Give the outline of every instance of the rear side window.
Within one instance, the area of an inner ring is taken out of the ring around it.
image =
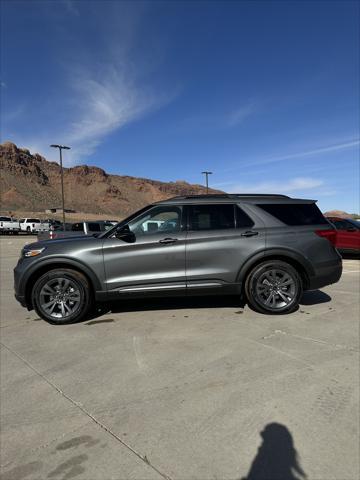
[[[256,205],[282,222],[288,225],[308,225],[329,224],[318,208],[314,203],[310,204],[302,204],[260,204]]]
[[[100,224],[99,223],[95,223],[91,222],[89,224],[88,222],[89,231],[96,232],[100,232],[101,230]]]
[[[28,219],[27,222],[30,223],[40,223],[40,220],[38,219],[36,219],[32,218],[34,219]]]
[[[194,205],[189,207],[189,215],[190,213],[189,224],[190,230],[196,231],[207,230],[218,230],[235,228],[234,206],[231,204],[222,204],[216,205]]]
[[[71,230],[74,231],[84,231],[84,228],[83,223],[76,223],[72,225]]]

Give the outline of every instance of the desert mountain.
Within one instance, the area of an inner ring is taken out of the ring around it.
[[[166,182],[128,176],[110,175],[100,168],[92,166],[82,165],[64,169],[65,207],[82,212],[110,214],[121,217],[147,204],[174,196],[179,195],[202,194],[206,192],[205,187],[198,185],[193,185],[184,181]],[[0,158],[1,180],[0,186],[1,200],[1,209],[14,211],[18,210],[35,211],[40,211],[61,205],[60,166],[55,162],[50,162],[38,154],[32,154],[26,148],[19,148],[13,143],[7,142],[0,145]],[[222,193],[215,190],[209,190],[213,193]]]

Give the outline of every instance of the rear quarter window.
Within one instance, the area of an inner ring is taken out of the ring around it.
[[[300,204],[258,204],[257,206],[287,225],[297,226],[306,225],[310,225],[329,224],[319,209],[314,203],[307,204],[298,203]]]

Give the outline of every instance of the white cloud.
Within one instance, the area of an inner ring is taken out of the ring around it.
[[[72,86],[77,105],[75,116],[63,136],[65,141],[72,146],[72,151],[68,153],[71,163],[77,162],[80,158],[92,154],[108,134],[143,116],[151,110],[158,108],[169,100],[169,97],[146,93],[129,80],[119,71],[113,67],[104,70],[101,78],[95,79],[84,69],[73,81]]]
[[[294,192],[299,192],[317,189],[324,186],[324,182],[319,179],[315,179],[304,177],[299,177],[282,181],[266,181],[249,184],[242,183],[237,184],[233,183],[228,185],[226,189],[227,193],[249,193],[290,194]]]
[[[339,143],[317,148],[311,150],[307,150],[302,152],[293,153],[281,156],[268,159],[262,163],[269,163],[276,162],[289,159],[309,157],[322,154],[327,153],[338,151],[358,146],[360,145],[360,140],[357,139],[352,141]]]
[[[258,111],[258,106],[254,103],[250,103],[244,105],[233,111],[228,113],[225,118],[225,122],[228,127],[233,127],[243,122],[244,120]]]

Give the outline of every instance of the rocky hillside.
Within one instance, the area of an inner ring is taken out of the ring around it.
[[[140,208],[144,205],[178,195],[191,194],[205,194],[205,188],[200,185],[192,185],[182,181],[171,182],[167,183],[148,179],[107,174],[102,168],[82,165],[64,169],[64,184],[66,207],[82,212],[111,214],[120,217]],[[47,208],[61,206],[60,166],[56,163],[48,161],[39,154],[31,154],[27,149],[19,148],[13,143],[7,142],[0,145],[0,159],[1,181],[0,186],[2,211],[13,211],[22,210],[39,212]],[[212,194],[220,191],[211,190]]]
[[[329,211],[326,211],[324,215],[328,217],[350,218],[355,218],[353,219],[359,218],[359,216],[358,214],[354,214],[348,213],[344,211],[338,210],[333,210]]]

